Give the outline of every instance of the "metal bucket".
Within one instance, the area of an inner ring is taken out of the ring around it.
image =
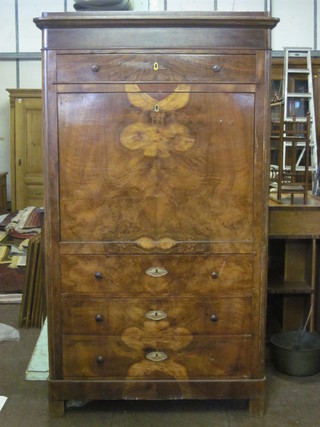
[[[288,375],[299,376],[309,376],[320,372],[320,336],[314,333],[295,331],[287,331],[272,335],[270,339],[271,345],[271,354],[274,365],[279,371]]]

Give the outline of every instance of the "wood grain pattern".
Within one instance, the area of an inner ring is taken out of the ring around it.
[[[205,336],[195,337],[181,336],[157,339],[145,338],[141,343],[141,349],[133,349],[128,346],[129,341],[125,344],[120,337],[105,336],[100,338],[87,336],[63,336],[64,358],[63,362],[64,372],[64,378],[91,378],[118,379],[171,380],[205,379],[226,377],[231,378],[240,377],[245,378],[250,375],[250,339],[227,338],[209,339]],[[165,351],[169,357],[164,362],[152,362],[146,359],[146,355],[151,351],[161,351]],[[97,360],[100,355],[103,359],[99,364]],[[129,385],[134,388],[134,383]]]
[[[91,295],[108,293],[117,295],[142,293],[159,295],[164,293],[201,295],[206,294],[243,294],[252,292],[252,255],[246,255],[184,256],[173,255],[165,256],[116,256],[110,257],[101,255],[97,256],[75,256],[70,255],[61,257],[61,292],[76,294],[90,293]],[[146,274],[147,269],[156,266],[165,267],[169,273],[165,276],[154,278]],[[95,275],[98,271],[102,276],[97,279]],[[216,277],[212,278],[212,273],[216,273]]]
[[[57,80],[61,82],[72,82],[76,81],[80,83],[89,82],[117,81],[164,82],[203,82],[212,83],[219,82],[256,83],[255,56],[251,54],[238,55],[176,54],[150,53],[152,54],[86,54],[58,55],[57,60],[58,67]],[[212,67],[220,66],[220,70],[215,72]],[[93,65],[98,67],[97,71],[92,70]]]
[[[270,30],[278,21],[263,14],[138,14],[76,14],[45,14],[34,22],[46,32],[43,39],[46,224],[45,234],[50,366],[49,397],[53,411],[63,411],[63,401],[68,399],[113,399],[236,398],[251,399],[250,410],[262,410],[264,394],[264,327],[267,226],[266,222],[268,114],[268,71]],[[163,275],[146,274],[157,269],[167,272]]]
[[[313,205],[305,208],[296,207],[295,209],[288,209],[278,210],[270,209],[269,220],[269,232],[271,237],[284,237],[288,236],[301,238],[302,237],[308,238],[313,237],[317,237],[320,235],[319,222],[319,210],[313,209]]]
[[[193,297],[171,297],[165,299],[161,298],[130,298],[123,299],[119,298],[83,298],[68,297],[62,299],[62,328],[64,334],[93,335],[119,335],[123,333],[130,335],[132,339],[139,341],[139,336],[148,335],[151,339],[155,336],[171,336],[187,334],[198,335],[216,335],[251,334],[251,309],[252,301],[250,297],[236,298],[218,297],[202,299]],[[161,321],[150,320],[145,316],[151,309],[165,312],[167,317]],[[211,320],[212,316],[215,316],[215,321]]]
[[[196,11],[197,12],[148,12],[147,14],[143,12],[135,12],[135,13],[123,11],[119,13],[115,12],[108,12],[96,11],[93,13],[74,13],[70,14],[43,12],[41,17],[35,18],[34,21],[38,28],[43,29],[58,29],[82,28],[86,29],[97,28],[102,30],[111,27],[119,28],[123,31],[127,28],[134,27],[139,28],[144,27],[152,29],[156,27],[164,28],[163,27],[178,29],[186,24],[194,29],[198,27],[217,28],[220,30],[229,30],[229,37],[225,37],[226,42],[230,41],[232,33],[230,30],[248,29],[253,28],[257,33],[259,29],[263,33],[268,29],[274,28],[280,19],[269,17],[268,13],[260,12],[216,12],[212,13]],[[219,46],[216,40],[211,41],[211,46]],[[158,38],[163,35],[161,30],[157,34]],[[154,37],[150,41],[157,42],[157,37]],[[80,45],[84,50],[83,42],[79,40]],[[234,43],[231,47],[237,46],[241,43]],[[185,31],[185,37],[189,36],[188,31]]]
[[[252,240],[252,199],[253,177],[252,173],[254,141],[253,95],[228,93],[208,94],[191,94],[188,104],[182,109],[168,115],[163,125],[154,125],[154,132],[164,135],[168,126],[173,126],[177,122],[186,127],[195,140],[194,145],[185,151],[179,151],[174,143],[175,138],[165,138],[164,145],[170,155],[163,157],[160,149],[156,149],[153,156],[146,156],[144,148],[129,150],[121,144],[119,130],[133,123],[139,123],[142,135],[146,126],[151,126],[150,115],[132,106],[125,94],[87,94],[59,95],[59,151],[63,161],[60,167],[61,237],[62,241],[82,240],[89,241],[109,240],[128,241],[146,237],[157,240],[163,236],[175,240],[199,240],[203,241],[222,240]]]

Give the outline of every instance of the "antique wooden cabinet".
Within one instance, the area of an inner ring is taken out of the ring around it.
[[[43,207],[43,176],[42,143],[42,102],[40,89],[8,89],[10,96],[10,142],[11,172],[11,210],[21,209],[27,206],[32,206]]]
[[[249,399],[252,412],[262,410],[264,394],[264,354],[267,234],[269,33],[278,21],[263,14],[165,13],[129,13],[116,14],[45,14],[34,21],[43,32],[45,163],[45,203],[46,223],[45,238],[50,367],[49,391],[51,411],[60,412],[68,399]]]

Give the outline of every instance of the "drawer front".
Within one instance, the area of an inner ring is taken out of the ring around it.
[[[314,236],[319,237],[320,233],[319,229],[320,215],[320,209],[312,210],[295,208],[285,209],[282,204],[282,209],[269,209],[269,236],[276,237],[294,236],[304,238]]]
[[[179,336],[160,339],[153,338],[138,341],[133,336],[132,341],[124,342],[122,338],[109,336],[103,337],[81,337],[63,336],[63,374],[65,379],[91,379],[156,380],[185,380],[210,379],[222,377],[229,378],[244,378],[250,376],[251,354],[251,339],[226,338],[216,339],[207,336],[197,337]]]
[[[121,257],[97,255],[90,256],[80,255],[63,255],[61,259],[61,288],[63,293],[111,293],[122,294],[149,293],[156,294],[182,292],[196,294],[242,292],[246,291],[251,292],[252,286],[252,264],[253,260],[251,255],[225,255],[203,256],[125,256]]]
[[[181,297],[177,298],[142,299],[92,298],[71,298],[67,297],[62,300],[63,334],[83,335],[87,334],[98,335],[126,335],[134,337],[148,335],[152,336],[199,335],[212,335],[251,334],[251,298],[238,298],[234,297],[228,298],[219,297],[202,299]]]
[[[256,56],[251,54],[239,55],[223,55],[219,54],[213,55],[171,54],[89,54],[75,54],[73,55],[57,55],[57,78],[58,82],[86,83],[123,81],[128,82],[199,82],[218,83],[222,82],[229,83],[254,83],[256,79]]]

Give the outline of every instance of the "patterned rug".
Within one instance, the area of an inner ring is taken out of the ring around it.
[[[22,293],[23,289],[24,281],[24,277],[25,267],[11,268],[4,264],[0,265],[0,293],[6,294],[17,293]]]
[[[24,285],[25,263],[22,256],[26,257],[27,247],[23,245],[30,238],[36,235],[40,232],[43,221],[43,208],[28,207],[27,208],[0,216],[0,294],[9,294],[22,293]],[[22,253],[16,251],[18,248]]]

